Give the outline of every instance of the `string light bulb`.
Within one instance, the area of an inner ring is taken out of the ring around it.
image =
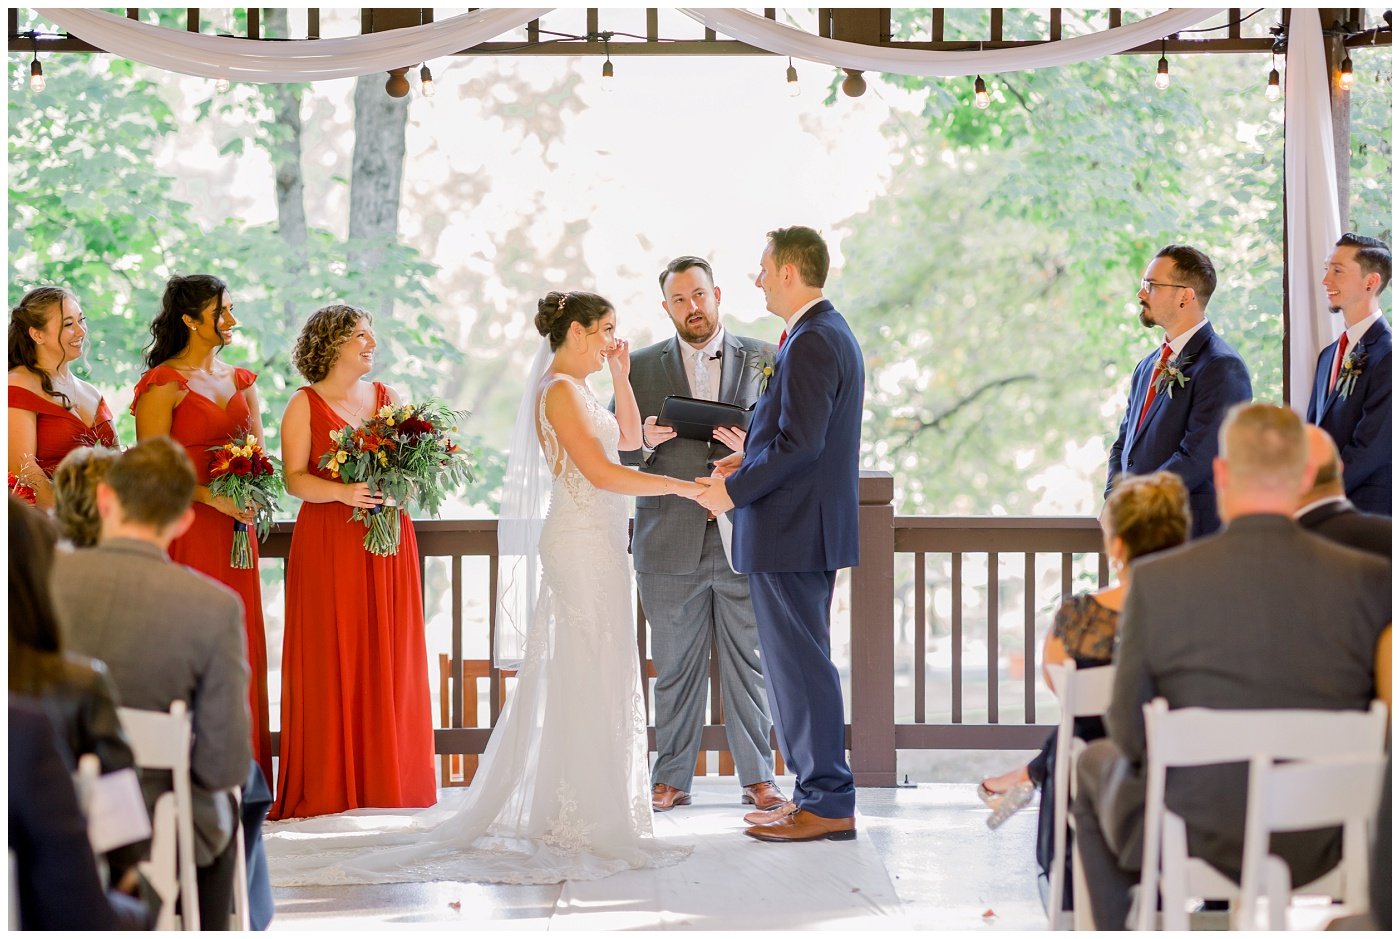
[[[786,80],[788,87],[788,93],[789,97],[796,97],[800,95],[800,88],[797,70],[794,65],[791,58],[789,58],[789,64],[786,71]]]
[[[36,93],[43,92],[46,87],[46,82],[43,74],[42,67],[37,58],[37,52],[31,64],[29,85],[31,91]]]
[[[1280,74],[1276,66],[1269,74],[1265,95],[1267,100],[1272,102],[1279,100],[1281,95]]]
[[[1164,91],[1168,89],[1170,85],[1170,78],[1168,61],[1165,55],[1165,40],[1162,41],[1161,54],[1157,67],[1157,74],[1154,82],[1155,86],[1158,90]]]
[[[214,83],[214,89],[216,93],[221,94],[227,93],[231,89],[231,84],[229,80],[225,78],[217,78]]]
[[[979,74],[975,79],[974,88],[974,101],[975,105],[978,109],[985,110],[990,107],[991,101],[985,82]]]
[[[1345,91],[1350,91],[1354,82],[1354,77],[1352,61],[1348,54],[1343,60],[1341,65],[1338,84],[1341,89]]]
[[[435,88],[432,74],[428,66],[425,62],[420,70],[421,92],[424,97],[433,97],[435,93]]]
[[[604,40],[605,56],[605,62],[602,68],[602,87],[605,92],[611,92],[613,86],[614,68],[610,58],[610,51],[606,37]]]

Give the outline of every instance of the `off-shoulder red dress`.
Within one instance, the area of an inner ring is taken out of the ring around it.
[[[362,807],[425,807],[436,802],[433,733],[416,535],[406,512],[402,515],[399,553],[388,557],[374,556],[364,549],[365,524],[351,519],[352,509],[342,503],[304,503],[298,513],[287,567],[281,728],[277,800],[268,817],[278,819],[324,815]],[[314,390],[307,388],[313,446],[306,470],[328,480],[329,473],[317,468],[331,432],[346,424]],[[391,403],[385,386],[375,382],[376,408]]]
[[[15,385],[9,385],[8,407],[34,412],[36,416],[36,445],[35,462],[51,478],[56,467],[67,454],[78,447],[97,445],[117,447],[117,439],[111,423],[113,417],[104,399],[100,399],[92,426],[88,426],[74,411],[67,410],[52,399]]]
[[[175,540],[168,549],[171,559],[216,579],[237,592],[243,601],[250,676],[249,690],[254,755],[267,779],[272,779],[272,756],[267,689],[267,657],[256,537],[250,538],[254,566],[249,569],[234,569],[230,562],[234,530],[234,519],[202,503],[194,504],[195,521],[185,535]],[[169,436],[184,447],[193,462],[200,485],[208,484],[212,448],[222,446],[236,435],[246,435],[253,424],[243,391],[256,381],[257,375],[247,369],[235,369],[235,393],[223,406],[190,388],[184,376],[169,366],[157,366],[146,373],[136,385],[132,413],[142,395],[152,387],[175,383],[188,392],[173,411]]]

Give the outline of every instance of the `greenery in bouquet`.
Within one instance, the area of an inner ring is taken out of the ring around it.
[[[431,399],[421,404],[386,405],[358,427],[346,426],[331,434],[333,446],[321,459],[318,467],[329,470],[332,477],[347,483],[367,483],[371,490],[385,497],[383,506],[355,509],[352,518],[366,522],[365,548],[375,555],[386,556],[398,553],[401,509],[413,503],[431,515],[437,515],[448,495],[474,481],[471,456],[452,439],[467,414],[447,408],[443,403]]]
[[[278,501],[285,491],[280,462],[268,454],[252,434],[233,438],[224,445],[211,448],[210,479],[207,487],[215,496],[226,496],[242,507],[252,507],[254,515],[252,524],[260,542],[267,537],[279,508]],[[253,565],[248,523],[235,520],[230,562],[235,569],[250,569]]]

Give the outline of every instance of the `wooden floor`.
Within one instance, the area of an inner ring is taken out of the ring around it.
[[[632,929],[809,929],[860,932],[885,929],[996,930],[1042,930],[1047,925],[1035,884],[1033,850],[1036,813],[1032,805],[994,832],[986,828],[987,811],[968,784],[931,784],[893,789],[861,789],[858,796],[859,828],[864,866],[856,874],[841,867],[850,857],[837,844],[770,846],[743,839],[735,783],[712,778],[696,781],[695,808],[679,808],[658,819],[658,834],[698,840],[724,851],[742,852],[747,882],[762,881],[763,903],[747,905],[730,891],[745,889],[702,876],[687,886],[675,877],[701,861],[700,854],[668,871],[630,872],[590,885],[509,886],[447,883],[277,889],[274,929],[373,930],[410,928],[491,930]],[[626,913],[605,910],[608,889],[629,896]],[[637,897],[648,899],[662,910],[638,909]],[[850,877],[864,878],[858,887],[835,886]],[[751,873],[756,860],[763,874]],[[791,780],[779,781],[787,792]]]

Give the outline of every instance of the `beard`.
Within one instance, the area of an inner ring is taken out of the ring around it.
[[[693,344],[706,343],[715,335],[718,330],[719,323],[718,316],[712,319],[704,318],[692,328],[688,322],[684,322],[677,326],[677,333],[683,341]]]
[[[1341,306],[1329,305],[1328,308],[1331,314],[1339,314],[1343,312],[1343,308]]]
[[[1142,326],[1150,329],[1158,324],[1151,317],[1148,307],[1140,306],[1138,317]]]

